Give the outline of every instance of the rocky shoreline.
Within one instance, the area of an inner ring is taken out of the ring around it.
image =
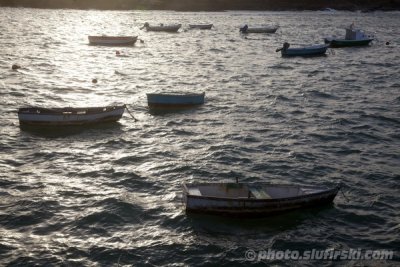
[[[320,10],[329,9],[355,11],[361,10],[366,12],[379,10],[386,11],[400,10],[400,0],[305,0],[301,1],[295,0],[283,0],[279,1],[273,0],[212,0],[115,0],[111,1],[107,0],[0,0],[0,6],[7,7],[55,8],[82,9],[117,10],[164,10],[187,11],[214,11],[237,10],[252,10],[279,11],[302,10]]]

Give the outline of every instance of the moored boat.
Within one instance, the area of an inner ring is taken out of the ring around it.
[[[368,39],[358,40],[353,40],[337,39],[333,38],[331,39],[329,38],[325,38],[325,43],[329,44],[332,48],[346,47],[361,46],[365,46],[369,45],[372,40],[373,42],[373,39],[372,38]]]
[[[325,55],[329,45],[315,45],[296,48],[289,48],[290,44],[286,42],[285,41],[282,48],[277,49],[276,52],[281,52],[282,57],[290,57],[299,56],[306,57],[317,56],[321,56]]]
[[[150,24],[146,22],[141,29],[145,29],[148,31],[165,32],[176,32],[181,28],[181,24],[172,24],[168,25],[160,24],[156,26],[154,26],[148,25]]]
[[[182,93],[172,92],[170,93],[148,93],[147,95],[148,105],[150,109],[155,110],[164,110],[173,109],[171,110],[182,108],[187,108],[199,105],[204,104],[205,93]]]
[[[280,26],[264,26],[250,27],[247,25],[245,25],[238,30],[242,33],[275,33],[279,27]]]
[[[89,44],[94,45],[99,45],[114,46],[133,45],[135,44],[138,38],[137,36],[88,36],[89,42]]]
[[[370,44],[370,43],[375,39],[371,37],[366,35],[363,30],[357,29],[353,29],[353,25],[349,26],[351,27],[345,29],[346,33],[345,38],[340,38],[330,37],[324,38],[325,43],[330,45],[330,47],[335,48],[343,47],[362,46],[366,46]]]
[[[187,212],[191,212],[233,216],[261,216],[314,206],[319,206],[325,204],[331,203],[339,191],[340,186],[331,187],[317,186],[282,185],[259,183],[187,183],[183,185],[183,198]]]
[[[18,109],[18,116],[20,125],[31,125],[50,126],[85,125],[106,122],[117,122],[122,116],[127,105],[121,105],[98,107],[90,107],[74,108],[70,107],[60,108],[26,107]]]
[[[213,24],[189,24],[189,28],[194,29],[211,29],[213,26]]]

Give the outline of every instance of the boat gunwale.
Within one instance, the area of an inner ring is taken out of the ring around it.
[[[182,93],[177,92],[173,92],[169,93],[169,92],[162,93],[158,93],[154,92],[156,93],[146,93],[147,96],[156,96],[173,97],[196,97],[205,96],[205,92],[199,93],[186,93],[182,92]]]
[[[203,196],[193,195],[189,194],[188,187],[184,183],[184,192],[186,197],[197,199],[217,200],[224,201],[230,201],[234,200],[238,201],[255,202],[269,202],[269,203],[285,201],[298,200],[326,194],[329,195],[336,195],[342,186],[339,184],[334,187],[330,188],[321,192],[306,194],[306,195],[290,197],[280,198],[261,199],[253,198],[245,198],[247,197],[239,198],[222,197],[208,196]],[[293,187],[293,185],[287,184],[253,184],[256,185],[269,185],[280,186]],[[198,185],[220,185],[224,183],[212,183],[208,184],[206,183],[204,184],[195,184]],[[237,183],[240,184],[246,185],[248,184],[242,183]],[[311,186],[302,186],[305,187],[313,187]],[[300,184],[298,187],[302,187]],[[233,184],[235,183],[230,183]]]
[[[324,39],[330,42],[334,41],[339,42],[361,42],[372,41],[375,39],[373,38],[357,39],[358,40],[346,39],[341,39],[339,38],[329,39],[326,38]]]
[[[137,41],[138,40],[138,36],[88,36],[89,44],[89,45],[106,46],[129,46],[134,45]]]
[[[286,51],[304,51],[311,50],[309,51],[318,50],[322,50],[326,48],[327,50],[329,47],[329,45],[327,44],[319,44],[317,45],[316,45],[301,47],[287,48]],[[283,49],[282,51],[284,51]]]
[[[91,39],[95,39],[99,40],[103,39],[110,40],[137,40],[138,36],[107,36],[93,35],[89,35],[88,37],[89,41]]]
[[[18,109],[18,114],[29,115],[35,115],[39,116],[44,115],[52,115],[56,116],[73,115],[88,115],[101,114],[111,112],[122,109],[123,111],[126,107],[126,103],[122,105],[109,106],[91,107],[83,107],[75,108],[71,107],[53,108],[31,107],[23,107]],[[79,114],[79,112],[84,112],[86,113]],[[36,111],[40,111],[39,113]]]
[[[20,126],[37,127],[51,127],[51,128],[56,126],[59,127],[77,126],[81,126],[94,125],[104,123],[111,123],[116,122],[121,118],[123,114],[119,115],[113,116],[109,116],[94,120],[82,120],[78,121],[74,120],[62,121],[56,121],[52,122],[46,121],[41,121],[21,120],[19,121],[20,125]]]
[[[213,26],[213,24],[189,24],[189,28],[194,29],[211,29]]]

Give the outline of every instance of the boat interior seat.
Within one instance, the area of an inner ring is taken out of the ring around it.
[[[188,189],[189,195],[201,196],[201,193],[199,189],[197,188],[190,188],[192,189]]]
[[[249,190],[252,196],[254,196],[254,198],[259,199],[271,199],[271,196],[266,192],[262,189],[256,188],[249,188]]]

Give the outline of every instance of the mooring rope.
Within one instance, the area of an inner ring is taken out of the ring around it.
[[[129,114],[134,120],[135,122],[139,120],[135,118],[130,111],[126,105],[125,107],[126,109]]]
[[[346,201],[347,202],[349,202],[349,199],[346,197],[342,188],[340,188],[340,190],[342,194],[342,195]]]

